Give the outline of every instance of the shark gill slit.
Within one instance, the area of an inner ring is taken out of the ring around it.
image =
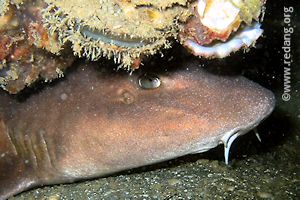
[[[34,145],[32,139],[32,138],[27,135],[25,135],[24,140],[25,138],[25,143],[29,152],[28,151],[30,160],[27,161],[30,162],[31,160],[31,163],[36,170],[39,166],[38,159],[38,153],[34,147]]]
[[[13,148],[13,151],[16,156],[18,156],[18,152],[15,138],[12,136],[14,136],[8,128],[4,126],[5,128],[4,132],[7,136],[12,148]]]
[[[38,131],[39,141],[38,141],[40,145],[42,155],[41,155],[45,160],[43,164],[44,165],[48,166],[53,169],[56,167],[54,167],[54,163],[53,159],[50,154],[49,149],[49,145],[46,140],[44,136],[44,132],[45,133],[43,130],[39,130],[41,131]]]

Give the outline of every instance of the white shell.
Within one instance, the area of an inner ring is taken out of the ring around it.
[[[212,46],[202,46],[191,40],[187,40],[184,45],[188,48],[191,49],[194,55],[206,57],[214,57],[223,58],[227,56],[232,52],[234,52],[238,50],[243,47],[249,47],[254,44],[257,39],[262,35],[263,31],[260,27],[260,23],[254,23],[253,25],[245,28],[241,30],[232,38],[228,40],[224,43],[218,43]]]
[[[234,5],[234,4],[229,1],[223,0],[198,0],[197,10],[201,18],[200,19],[202,24],[212,30],[218,33],[222,33],[232,29],[231,28],[236,22],[240,23],[240,19],[239,15],[240,9]]]

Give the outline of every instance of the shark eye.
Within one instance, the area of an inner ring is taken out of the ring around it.
[[[145,74],[141,76],[140,76],[138,80],[138,82],[139,86],[143,89],[155,89],[159,87],[160,87],[161,83],[161,80],[156,75],[152,74]]]

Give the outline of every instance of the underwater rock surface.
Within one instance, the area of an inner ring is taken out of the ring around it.
[[[265,0],[257,0],[245,1],[239,0],[175,0],[159,1],[137,0],[133,1],[115,0],[65,0],[61,1],[53,0],[10,0],[0,0],[0,7],[0,71],[0,86],[10,93],[15,94],[39,80],[47,82],[63,76],[64,70],[69,67],[76,57],[82,57],[90,60],[111,59],[121,68],[130,71],[134,71],[157,55],[163,57],[165,52],[177,43],[181,44],[194,55],[207,58],[219,58],[228,56],[232,53],[241,49],[248,49],[254,46],[257,39],[261,36],[263,31],[260,25],[263,17]]]
[[[26,87],[31,86],[38,80],[42,80],[46,82],[63,76],[63,71],[72,64],[75,58],[72,54],[72,52],[67,50],[60,52],[60,56],[52,54],[61,50],[61,48],[56,41],[56,35],[49,36],[46,29],[42,26],[41,17],[41,10],[45,4],[41,1],[27,1],[17,6],[10,5],[2,16],[0,15],[0,87],[12,94],[16,94]]]

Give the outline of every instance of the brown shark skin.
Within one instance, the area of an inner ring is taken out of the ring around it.
[[[179,69],[157,74],[163,82],[159,88],[150,90],[141,89],[138,84],[138,72],[132,75],[108,72],[103,67],[96,71],[96,64],[82,64],[66,76],[64,80],[33,94],[25,100],[21,102],[3,92],[0,96],[0,199],[4,199],[35,186],[72,182],[78,180],[101,176],[128,169],[159,162],[192,153],[206,151],[218,145],[224,133],[234,130],[254,128],[258,123],[270,114],[274,107],[274,95],[268,90],[251,81],[239,76],[229,77],[221,77],[207,73],[196,63],[184,63]]]

